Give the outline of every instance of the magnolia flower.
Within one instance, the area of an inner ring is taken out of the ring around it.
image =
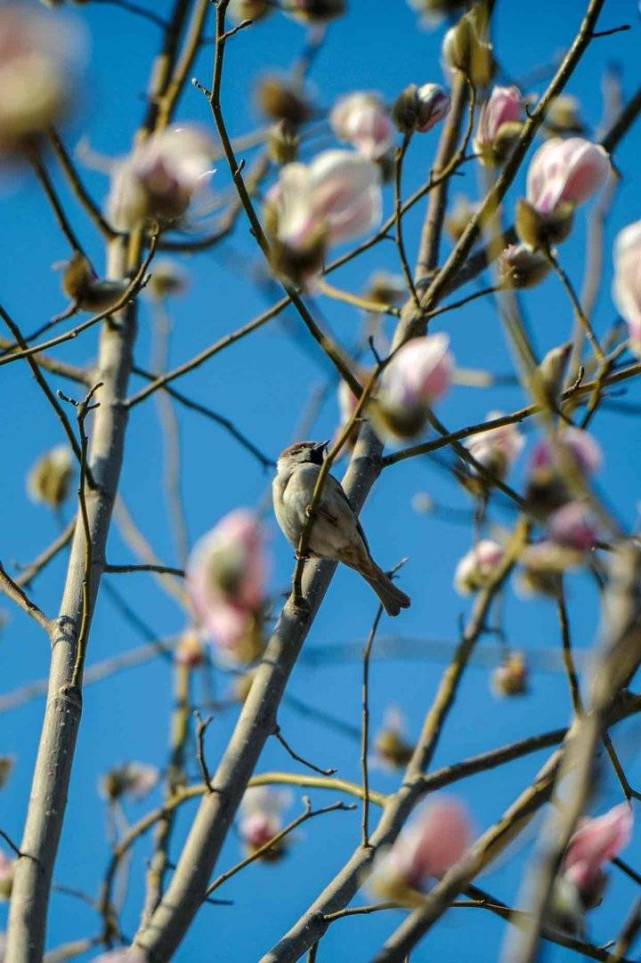
[[[268,195],[265,213],[267,229],[272,238],[272,256],[275,269],[297,281],[308,280],[320,270],[325,250],[329,247],[352,239],[371,229],[380,221],[382,205],[379,167],[360,154],[338,150],[331,150],[320,154],[308,165],[293,163],[282,168],[277,182]]]
[[[601,468],[603,457],[601,448],[593,437],[584,430],[569,426],[558,439],[558,444],[573,460],[579,470],[587,477],[597,472]],[[543,440],[535,448],[531,458],[530,469],[532,473],[550,471],[556,467],[557,461],[553,448],[548,440]]]
[[[252,661],[255,656],[260,633],[260,614],[264,602],[267,564],[264,549],[263,529],[255,515],[250,510],[240,509],[228,514],[206,535],[199,540],[192,551],[187,568],[186,586],[197,618],[207,635],[227,654],[245,661]]]
[[[473,839],[471,823],[466,809],[461,802],[445,796],[435,798],[422,805],[410,824],[401,834],[391,848],[377,856],[368,886],[377,896],[394,899],[404,902],[411,898],[411,890],[422,890],[430,880],[441,877],[464,856]]]
[[[609,156],[603,147],[579,137],[573,137],[568,139],[552,138],[541,146],[532,159],[527,176],[527,201],[541,214],[551,214],[560,203],[567,203],[576,206],[583,204],[595,194],[605,182],[611,168]]]
[[[409,85],[398,98],[393,109],[394,121],[401,132],[408,134],[415,132],[425,133],[430,130],[448,114],[451,104],[450,96],[440,85],[433,83],[428,83],[419,87],[415,84]]]
[[[101,795],[107,800],[112,802],[126,795],[137,801],[141,800],[151,792],[159,782],[160,776],[159,770],[154,766],[147,764],[135,762],[131,762],[110,771],[101,779],[100,786]]]
[[[548,533],[551,540],[558,544],[578,551],[587,552],[596,546],[598,539],[596,524],[591,512],[585,503],[575,500],[567,503],[552,514],[548,520],[547,525]]]
[[[14,858],[9,858],[4,852],[0,850],[0,902],[8,901],[11,897],[16,861]]]
[[[385,154],[392,145],[394,129],[388,113],[381,99],[376,94],[356,92],[338,100],[329,117],[330,124],[337,138],[350,144],[366,157],[376,159]]]
[[[552,512],[560,508],[573,497],[564,479],[567,468],[573,468],[587,479],[600,468],[602,461],[602,454],[598,443],[585,431],[569,426],[557,438],[554,447],[547,438],[540,442],[533,451],[528,472],[527,487],[527,497],[530,508],[542,517],[546,517]]]
[[[481,539],[459,562],[455,571],[454,580],[454,585],[457,592],[462,595],[469,595],[483,588],[488,584],[503,561],[504,555],[503,547],[491,539]]]
[[[420,433],[425,426],[429,408],[447,392],[451,382],[455,360],[449,351],[449,337],[444,333],[411,339],[401,347],[383,373],[376,399],[368,408],[378,433],[384,438],[392,441],[413,437]]]
[[[30,472],[27,479],[27,491],[32,501],[45,504],[54,509],[59,509],[68,496],[74,473],[74,464],[71,450],[64,444],[55,447],[40,458]]]
[[[253,853],[270,841],[283,827],[282,813],[291,805],[291,795],[285,791],[279,791],[265,787],[250,787],[245,791],[240,806],[239,834],[249,854]],[[284,855],[284,846],[282,841],[264,854],[263,858],[272,860]]]
[[[8,3],[0,8],[0,140],[0,154],[16,154],[65,117],[74,95],[74,80],[82,37],[70,22],[62,23],[43,13],[38,13],[22,4]]]
[[[600,817],[584,819],[570,841],[563,860],[562,871],[565,878],[570,880],[577,888],[585,908],[591,908],[599,902],[606,878],[604,867],[624,850],[630,842],[634,821],[632,809],[627,803],[621,803]]]
[[[491,95],[481,108],[476,133],[473,144],[475,152],[479,155],[481,163],[491,166],[497,161],[505,160],[507,151],[520,132],[523,107],[523,101],[521,93],[517,87],[497,87],[493,88]]]
[[[503,479],[522,450],[525,444],[525,438],[519,429],[517,424],[507,424],[472,436],[466,444],[469,451],[476,461],[493,474]],[[485,420],[490,421],[502,417],[503,413],[499,411],[490,411]]]
[[[641,220],[627,226],[617,235],[614,248],[614,263],[615,273],[612,291],[613,299],[621,315],[628,325],[631,350],[641,358]]]
[[[193,126],[169,128],[153,135],[116,166],[107,205],[108,215],[112,224],[119,230],[130,230],[148,221],[155,221],[162,225],[170,224],[180,219],[187,211],[194,198],[213,172],[211,165],[214,154],[214,144],[208,134]]]

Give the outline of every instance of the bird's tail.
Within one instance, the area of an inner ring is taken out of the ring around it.
[[[401,610],[410,607],[411,599],[401,590],[396,586],[389,576],[372,561],[371,566],[367,571],[362,571],[363,575],[375,591],[387,613],[391,616],[397,616]]]

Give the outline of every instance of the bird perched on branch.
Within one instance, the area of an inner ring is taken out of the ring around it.
[[[372,587],[389,615],[397,616],[401,609],[410,607],[410,598],[397,587],[386,573],[374,562],[362,527],[339,481],[329,474],[325,479],[310,531],[308,550],[310,556],[342,562],[361,574]],[[309,520],[309,509],[328,443],[306,442],[296,443],[284,450],[278,459],[276,476],[272,485],[274,509],[279,526],[297,552],[302,533]]]

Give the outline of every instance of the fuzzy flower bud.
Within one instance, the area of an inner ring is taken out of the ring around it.
[[[300,139],[297,132],[297,127],[290,122],[282,119],[272,127],[269,133],[267,141],[267,150],[270,160],[281,166],[296,161],[300,144]]]
[[[547,439],[541,441],[534,449],[530,462],[528,474],[527,495],[528,503],[533,510],[544,517],[564,504],[571,498],[563,477],[563,459],[569,459],[571,465],[587,479],[600,468],[602,461],[602,453],[599,445],[587,432],[570,426],[559,436],[557,452]]]
[[[528,667],[525,654],[521,652],[515,651],[509,653],[501,664],[492,674],[492,691],[498,697],[511,697],[525,695],[528,690]]]
[[[0,9],[0,88],[2,95],[0,102],[0,155],[14,156],[31,145],[52,126],[65,117],[73,99],[77,63],[81,37],[69,22],[63,24],[47,14],[37,13],[24,4],[6,3]]]
[[[10,899],[12,890],[15,871],[16,860],[7,856],[4,852],[0,850],[0,902],[5,902]]]
[[[580,116],[580,103],[576,97],[566,94],[562,94],[551,101],[544,122],[544,130],[550,136],[580,135],[584,133],[585,126]]]
[[[494,63],[491,45],[488,40],[488,15],[484,4],[478,3],[467,13],[445,35],[442,48],[442,60],[446,69],[459,70],[467,76],[475,87],[484,87],[489,83],[494,72]]]
[[[186,586],[196,616],[204,631],[219,648],[224,655],[241,662],[253,661],[260,652],[262,613],[264,603],[267,562],[264,549],[264,537],[261,524],[250,510],[239,509],[230,513],[213,529],[196,543],[187,566]]]
[[[498,262],[499,279],[502,285],[507,288],[524,289],[535,287],[543,280],[550,270],[550,262],[546,256],[532,249],[524,244],[510,245],[501,253]]]
[[[267,0],[231,0],[227,9],[228,14],[235,22],[240,23],[246,20],[250,20],[256,22],[262,19],[272,12],[274,6]]]
[[[467,443],[467,447],[476,461],[498,478],[504,479],[515,460],[517,459],[525,444],[525,439],[517,424],[508,424],[474,435]],[[491,421],[502,417],[503,412],[495,411],[490,411],[486,417],[486,421]]]
[[[467,196],[459,194],[454,197],[453,202],[448,213],[445,218],[444,227],[450,238],[455,242],[457,242],[465,230],[471,218],[475,216],[479,209],[480,204],[471,202]]]
[[[503,561],[504,555],[503,547],[491,539],[481,539],[459,562],[455,571],[454,584],[456,591],[461,595],[467,595],[475,593],[488,585]]]
[[[553,407],[557,405],[563,388],[568,362],[573,348],[570,342],[550,350],[544,357],[538,368],[543,387],[549,400]]]
[[[492,93],[481,109],[473,145],[481,163],[486,166],[493,166],[506,160],[512,147],[522,128],[523,98],[517,86],[503,87],[498,86],[493,88]]]
[[[135,801],[141,800],[155,788],[160,779],[160,772],[155,766],[135,762],[131,762],[111,770],[100,781],[100,794],[111,803],[127,795]]]
[[[312,114],[312,107],[302,94],[298,86],[294,86],[287,79],[274,75],[270,75],[261,80],[256,91],[256,100],[259,110],[269,119],[275,121],[285,121],[295,128],[309,120]]]
[[[128,281],[122,280],[100,279],[95,273],[86,257],[77,251],[70,261],[66,263],[63,275],[62,286],[64,292],[80,310],[89,311],[93,313],[104,312],[121,300],[129,285]]]
[[[45,504],[55,510],[59,509],[66,499],[69,493],[74,474],[74,466],[72,452],[66,445],[61,445],[54,448],[39,459],[29,474],[27,481],[27,490],[32,501]]]
[[[164,227],[182,219],[198,192],[204,187],[213,170],[211,166],[214,153],[214,145],[208,134],[195,127],[170,127],[153,135],[116,166],[107,205],[109,221],[118,229],[128,231],[148,222],[155,222]]]
[[[175,651],[175,660],[176,664],[191,670],[203,664],[205,655],[202,643],[197,633],[192,630],[187,630],[183,634]]]
[[[279,791],[265,787],[251,787],[246,790],[241,802],[240,811],[239,833],[248,855],[252,855],[280,832],[283,827],[283,812],[291,805],[291,795],[285,791]],[[274,861],[280,859],[285,853],[286,841],[282,840],[263,854],[262,859],[266,861]]]
[[[473,836],[471,823],[466,808],[458,800],[444,796],[432,799],[420,807],[409,826],[403,830],[394,844],[377,856],[372,874],[368,882],[369,889],[377,896],[410,904],[416,901],[417,891],[423,890],[429,881],[441,877],[456,863],[463,858],[471,844]]]
[[[339,99],[330,114],[329,122],[337,138],[350,144],[364,156],[373,159],[378,159],[389,150],[393,142],[393,126],[385,106],[378,95],[372,93],[358,92]]]
[[[281,7],[287,15],[303,24],[325,24],[343,15],[346,11],[346,0],[284,0]]]
[[[627,847],[631,839],[634,819],[631,805],[622,802],[600,817],[584,819],[572,837],[565,854],[561,870],[564,877],[572,882],[577,889],[585,909],[591,909],[600,902],[606,881],[605,867]]]
[[[386,710],[383,725],[375,737],[374,748],[377,760],[381,762],[386,768],[397,770],[407,765],[413,753],[413,747],[407,740],[405,732],[405,720],[399,709],[395,707],[391,707]]]
[[[392,112],[394,121],[399,130],[406,135],[415,132],[425,133],[429,131],[449,113],[451,102],[450,96],[440,85],[433,83],[428,83],[419,87],[415,84],[409,85],[398,98]]]
[[[272,263],[275,270],[297,282],[310,281],[320,269],[325,251],[328,247],[350,240],[371,229],[380,221],[382,205],[379,170],[375,164],[358,154],[346,151],[330,150],[317,155],[309,165],[298,163],[285,165],[277,182],[268,195],[265,211],[265,224],[272,243]]]
[[[169,297],[184,294],[189,286],[189,278],[187,272],[175,260],[168,258],[162,258],[154,261],[151,276],[145,290],[148,296],[155,301],[162,301]]]
[[[412,339],[401,347],[383,373],[376,399],[368,407],[368,413],[372,419],[376,430],[382,438],[394,441],[412,438],[421,433],[425,427],[429,408],[447,392],[451,382],[455,360],[449,351],[449,337],[441,333],[434,335]]]
[[[613,299],[623,319],[627,322],[631,350],[641,358],[641,220],[626,227],[617,235],[614,248],[614,267],[615,273],[612,292]]]

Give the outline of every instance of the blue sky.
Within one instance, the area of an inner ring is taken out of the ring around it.
[[[108,857],[106,810],[96,788],[102,772],[130,758],[163,766],[172,704],[170,663],[160,659],[87,689],[63,839],[55,880],[96,894]],[[452,591],[455,563],[471,544],[471,527],[415,513],[410,502],[418,491],[429,493],[439,504],[470,510],[470,502],[449,476],[431,462],[413,460],[385,471],[362,515],[376,558],[385,566],[409,555],[400,583],[413,599],[412,609],[396,621],[383,620],[381,635],[456,642],[460,617],[470,606]],[[183,379],[179,389],[229,418],[272,457],[291,441],[312,391],[329,384],[328,398],[313,429],[317,438],[331,437],[337,418],[333,372],[294,313],[286,314]],[[232,907],[204,907],[175,959],[180,963],[249,963],[268,949],[339,869],[358,841],[360,818],[357,813],[326,815],[300,830],[287,858],[278,864],[251,866],[219,892]],[[323,108],[348,91],[376,89],[391,101],[406,84],[443,80],[438,55],[443,31],[423,32],[404,0],[351,0],[349,15],[332,26],[309,79]],[[105,4],[81,8],[93,46],[78,116],[65,137],[71,146],[85,136],[95,152],[114,157],[126,151],[142,111],[149,67],[158,41],[158,28]],[[0,444],[5,454],[0,501],[0,556],[5,566],[31,560],[57,534],[57,521],[25,496],[25,475],[40,453],[62,441],[61,430],[25,366],[14,364],[2,368],[4,415],[0,422]],[[69,254],[37,185],[26,175],[2,184],[2,302],[27,331],[64,306],[52,264]],[[243,219],[227,244],[183,262],[192,279],[187,295],[169,304],[174,324],[170,363],[179,363],[266,308],[278,292],[252,289],[245,276],[246,257],[260,262]],[[436,767],[567,722],[571,713],[567,685],[561,671],[536,671],[536,656],[529,697],[498,703],[490,693],[488,668],[479,663],[468,670],[434,762]],[[350,571],[338,571],[291,682],[290,692],[309,704],[358,727],[360,716],[360,663],[313,659],[311,651],[365,639],[377,607],[371,591]],[[191,411],[179,411],[186,513],[192,542],[234,507],[262,505],[269,479],[256,461],[220,428]],[[232,134],[246,133],[259,123],[252,99],[253,80],[265,72],[288,69],[306,39],[303,29],[279,15],[234,37],[226,60],[223,105]],[[128,506],[160,558],[177,563],[161,481],[162,447],[155,404],[151,400],[132,412],[122,482]],[[524,17],[522,4],[497,4],[495,41],[505,76],[518,80],[564,51],[574,34],[584,6],[579,0],[540,3],[536,16]],[[636,91],[641,25],[635,1],[610,0],[601,18],[602,29],[630,22],[632,30],[593,42],[566,90],[580,99],[589,128],[597,128],[602,111],[601,82],[607,65],[618,65],[625,97]],[[593,423],[607,462],[599,483],[628,525],[636,524],[641,433],[638,417],[603,410]],[[374,729],[392,702],[407,715],[409,737],[415,737],[444,667],[435,659],[402,657],[373,663],[371,702]],[[16,771],[0,797],[0,827],[19,840],[44,706],[36,700],[0,716],[0,751],[17,755]],[[478,301],[441,319],[459,365],[506,373],[512,365],[492,303]],[[485,912],[452,910],[411,959],[497,960],[504,926]],[[47,640],[6,601],[1,602],[10,620],[0,637],[1,693],[47,675]],[[346,779],[359,780],[359,744],[284,705],[278,718],[287,739],[320,765],[336,767]],[[543,754],[457,784],[454,791],[467,801],[479,831],[487,827],[534,776]],[[641,199],[636,182],[639,140],[636,132],[616,152],[622,181],[607,227],[606,276],[593,322],[601,335],[617,317],[609,296],[611,242],[617,230],[641,216]],[[322,941],[318,961],[366,963],[401,918],[396,912],[337,922]],[[504,596],[504,625],[510,644],[529,653],[560,648],[553,605],[519,600],[510,586]],[[553,276],[523,301],[538,354],[566,340],[572,323],[570,306]],[[184,612],[145,574],[110,579],[160,638],[184,628]],[[438,410],[448,428],[480,421],[491,408],[516,409],[524,400],[519,388],[454,389]],[[103,594],[99,602],[90,643],[89,665],[144,641]],[[100,923],[92,909],[66,895],[53,894],[48,946],[97,932]],[[579,574],[567,586],[575,647],[587,648],[597,635],[598,604],[591,581]],[[617,934],[637,893],[613,871],[607,900],[590,918],[590,933],[598,944]],[[332,284],[360,292],[374,269],[398,270],[395,247],[387,243],[333,275]],[[515,901],[528,847],[519,847],[481,882],[508,904]],[[346,348],[357,342],[362,318],[352,309],[327,300],[319,302],[323,317]],[[122,924],[126,934],[137,928],[148,839],[136,848]],[[436,130],[412,143],[405,177],[408,194],[426,178],[437,140]],[[292,570],[292,553],[268,515],[273,589],[285,589]],[[36,583],[35,598],[47,613],[55,613],[64,576],[64,559],[58,559]],[[584,211],[562,253],[563,265],[578,286],[584,275]],[[641,782],[641,767],[634,750],[639,724],[628,723],[615,736],[633,785]],[[208,758],[214,767],[236,718],[235,709],[219,716],[208,733]],[[100,240],[61,184],[76,229],[98,265],[102,257]],[[60,357],[81,365],[95,356],[96,330],[59,350]],[[190,86],[182,98],[178,118],[209,123],[206,101]],[[148,366],[153,320],[147,304],[141,309],[137,362]],[[265,748],[258,770],[297,768],[274,740]],[[592,802],[597,812],[619,801],[619,790],[607,773]],[[408,250],[415,251],[424,209],[420,203],[405,223]],[[114,528],[107,553],[112,562],[134,561]],[[477,195],[477,172],[469,165],[452,190]],[[222,870],[240,858],[239,842],[231,833],[219,863]],[[182,810],[171,853],[175,859],[194,810]],[[204,48],[193,73],[206,84],[210,79],[212,53]],[[88,170],[87,182],[99,200],[106,194],[107,177]],[[371,777],[377,789],[393,791],[396,777],[377,770]],[[499,501],[491,517],[508,526],[515,516]],[[546,963],[569,960],[575,955],[550,946]],[[212,186],[223,190],[230,182],[222,160]],[[508,216],[523,187],[521,178],[507,197]],[[144,814],[149,801],[126,810],[131,822]],[[316,806],[335,801],[334,794],[310,793]],[[639,833],[626,856],[639,867]],[[638,386],[629,384],[625,400],[641,402]],[[216,693],[225,694],[230,680],[217,674]],[[511,481],[519,487],[526,459],[522,458]],[[165,14],[171,3],[162,0],[153,9]],[[393,200],[386,190],[386,214]]]

